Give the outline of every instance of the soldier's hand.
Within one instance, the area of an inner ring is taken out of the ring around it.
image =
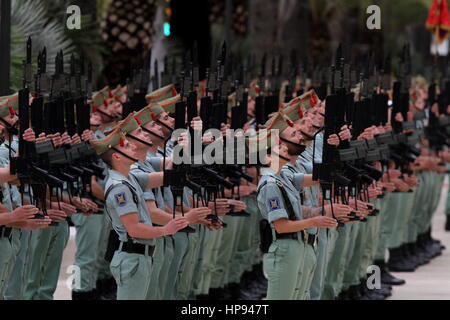
[[[354,209],[350,206],[342,204],[337,203],[333,203],[335,204],[325,206],[326,216],[328,217],[332,217],[332,213],[338,219],[342,217],[347,217],[349,213],[351,213],[353,210]],[[332,207],[333,210],[331,210],[331,205]]]
[[[313,223],[315,227],[320,228],[333,228],[338,226],[338,224],[336,220],[332,218],[325,216],[319,216],[312,218],[314,220]]]
[[[203,123],[200,117],[196,117],[192,119],[191,124],[190,124],[192,129],[196,131],[201,131],[203,127]]]
[[[14,221],[17,222],[29,220],[34,218],[35,214],[39,213],[39,209],[32,205],[26,205],[17,208],[10,213],[14,215]]]
[[[243,202],[239,200],[232,199],[228,199],[228,202],[230,206],[234,206],[234,208],[236,212],[241,211],[246,209],[246,204]]]
[[[64,132],[62,136],[61,137],[63,146],[64,145],[69,145],[73,142],[72,141],[70,137],[67,132]]]
[[[220,198],[215,200],[215,205],[214,202],[209,202],[208,204],[208,208],[216,212],[214,212],[214,213],[219,216],[223,216],[227,214],[225,213],[228,213],[230,209],[228,201],[228,199]]]
[[[340,142],[338,135],[334,134],[332,134],[332,136],[331,134],[327,140],[328,145],[337,146],[341,143]]]
[[[188,226],[188,222],[186,218],[184,217],[178,217],[174,219],[173,219],[166,224],[163,228],[164,228],[164,235],[171,235]]]
[[[61,222],[65,221],[66,217],[67,219],[67,215],[64,211],[60,210],[51,209],[47,210],[47,212],[48,215],[52,221]]]
[[[94,139],[95,135],[93,131],[91,130],[85,130],[82,134],[81,139],[84,141],[89,141]]]
[[[23,135],[23,139],[28,142],[35,142],[36,140],[35,133],[33,129],[31,128],[27,128],[29,129],[26,129]]]
[[[32,230],[43,229],[49,227],[49,226],[52,221],[49,217],[46,217],[42,219],[34,219],[26,220],[25,222],[25,226],[20,229],[28,230]]]
[[[46,134],[45,133],[41,133],[38,137],[35,142],[37,143],[44,142],[48,140],[49,140],[46,136]]]
[[[81,139],[79,135],[77,134],[76,134],[72,136],[71,139],[71,144],[74,145],[81,143]]]
[[[51,204],[51,208],[55,210],[62,210],[67,215],[72,215],[76,213],[77,211],[75,206],[69,204],[64,202],[60,202],[59,204],[56,202],[52,202]]]
[[[206,207],[201,207],[197,208],[194,208],[188,211],[185,215],[185,217],[189,223],[190,224],[196,224],[200,218],[201,219],[206,218],[210,213],[211,215],[211,209],[210,209]]]
[[[345,140],[350,140],[352,137],[351,133],[347,125],[343,125],[345,126],[341,127],[341,130],[338,135],[339,135],[340,139],[344,141]]]

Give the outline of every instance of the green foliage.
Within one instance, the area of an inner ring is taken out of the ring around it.
[[[67,39],[64,33],[64,28],[60,23],[48,19],[47,17],[43,0],[35,0],[31,1],[19,0],[13,0],[11,12],[11,27],[12,31],[11,42],[11,89],[16,90],[22,86],[22,61],[25,57],[26,49],[26,42],[28,37],[32,37],[33,47],[33,63],[37,61],[38,52],[45,47],[47,48],[47,63],[48,61],[47,72],[54,72],[54,66],[53,62],[58,51],[63,50],[67,62],[69,54],[74,50],[71,40]]]

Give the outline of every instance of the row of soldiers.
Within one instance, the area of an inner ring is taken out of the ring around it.
[[[2,181],[1,250],[1,272],[0,297],[7,299],[52,299],[57,286],[63,253],[69,237],[69,222],[75,226],[76,255],[74,264],[80,268],[79,280],[72,289],[72,299],[259,299],[266,296],[271,299],[384,299],[391,294],[391,285],[402,285],[404,281],[393,276],[388,270],[409,272],[440,254],[443,248],[431,235],[431,217],[437,206],[444,176],[450,157],[446,149],[438,153],[429,148],[429,140],[424,136],[420,142],[420,154],[401,172],[392,160],[384,170],[377,160],[373,164],[383,175],[367,187],[365,198],[349,195],[349,200],[326,203],[319,181],[313,175],[313,163],[321,163],[324,145],[338,147],[349,140],[368,140],[392,130],[390,123],[364,128],[358,137],[352,137],[353,127],[345,125],[326,137],[320,132],[327,118],[327,107],[314,90],[294,90],[262,126],[257,126],[257,98],[263,95],[261,82],[253,81],[248,89],[247,117],[243,129],[254,136],[247,142],[264,150],[265,164],[244,169],[250,179],[239,178],[238,185],[224,190],[220,197],[200,197],[180,180],[181,194],[167,184],[167,172],[176,168],[176,145],[188,145],[185,135],[174,140],[176,106],[186,99],[172,83],[146,95],[147,106],[138,108],[123,118],[125,102],[129,101],[127,87],[103,88],[90,98],[90,129],[79,135],[35,133],[30,127],[21,138],[30,143],[49,141],[56,147],[89,141],[101,159],[104,172],[103,178],[91,176],[92,197],[70,197],[66,189],[60,201],[49,195],[45,219],[33,219],[42,209],[30,204],[30,189],[17,188],[18,176],[10,172],[9,161],[18,150],[18,94],[0,98],[0,126],[5,140],[0,148],[3,169],[0,173]],[[400,122],[414,119],[414,113],[423,110],[428,101],[428,95],[423,82],[415,81],[411,89],[408,119],[392,112],[390,118]],[[382,285],[370,291],[367,284],[368,266],[380,266]],[[202,137],[203,146],[229,139],[227,131],[232,123],[221,123],[223,137],[214,139],[206,133]],[[202,130],[202,117],[193,117],[188,125],[194,132]],[[196,105],[207,94],[200,83]],[[267,229],[272,236],[264,249],[260,245],[267,235]],[[442,117],[434,104],[429,106],[429,112]],[[229,108],[237,103],[230,95]],[[417,124],[426,125],[426,121],[418,120]],[[231,107],[227,118],[232,121]],[[358,101],[358,90],[353,90]]]

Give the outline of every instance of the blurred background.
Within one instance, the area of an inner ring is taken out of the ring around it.
[[[153,63],[158,60],[159,72],[164,68],[164,57],[181,59],[187,50],[196,42],[199,54],[200,76],[204,75],[206,69],[217,56],[221,43],[225,40],[235,57],[244,59],[251,54],[258,58],[264,54],[288,56],[294,48],[305,65],[330,64],[339,42],[344,44],[351,59],[355,61],[373,51],[382,54],[390,53],[395,56],[406,41],[411,43],[413,62],[413,72],[420,73],[434,60],[430,53],[431,34],[425,27],[425,22],[433,0],[226,0],[18,0],[2,0],[0,7],[0,94],[20,88],[22,75],[22,61],[25,56],[25,43],[27,35],[33,37],[33,54],[46,45],[50,63],[59,50],[63,49],[66,56],[72,53],[81,54],[93,62],[96,88],[108,85],[125,84],[134,65],[141,63],[151,50]],[[67,30],[66,25],[68,16],[67,7],[72,4],[79,5],[82,14],[80,30]],[[377,4],[381,9],[381,30],[367,30],[367,6]]]

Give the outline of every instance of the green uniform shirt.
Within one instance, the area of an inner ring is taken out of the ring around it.
[[[131,213],[138,213],[139,222],[152,227],[152,222],[145,201],[143,189],[146,188],[148,180],[148,174],[142,174],[138,173],[132,174],[130,173],[128,178],[127,178],[115,170],[109,170],[109,175],[106,184],[106,190],[108,190],[111,185],[116,185],[109,193],[105,201],[106,209],[112,221],[112,226],[119,236],[120,241],[127,241],[127,232],[120,218],[122,216]],[[135,241],[142,244],[150,245],[154,245],[154,239],[142,239],[136,238]],[[121,183],[125,180],[134,187],[136,197],[134,196],[129,187]]]
[[[287,209],[284,199],[277,182],[282,183],[290,201],[298,221],[302,219],[302,213],[300,203],[299,191],[293,187],[291,183],[284,178],[271,170],[267,170],[266,174],[261,179],[258,186],[258,190],[259,190],[257,198],[258,207],[264,219],[266,219],[271,223],[279,219],[284,218],[289,219],[289,215]]]

